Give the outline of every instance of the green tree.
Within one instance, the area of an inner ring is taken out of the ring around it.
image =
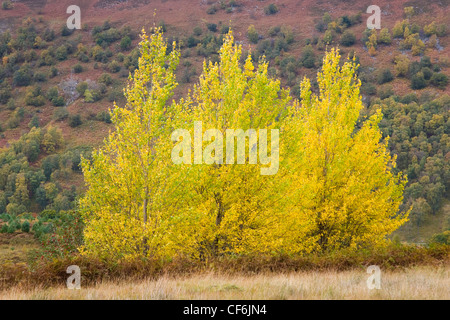
[[[303,66],[307,68],[314,68],[315,66],[315,54],[313,49],[311,45],[308,45],[304,47],[301,58],[300,60]]]
[[[349,46],[353,45],[356,41],[356,38],[352,31],[347,30],[342,34],[341,39],[341,44],[345,46]]]
[[[259,39],[259,35],[254,26],[255,25],[250,25],[248,28],[247,32],[247,36],[250,42],[257,44],[255,43],[257,43]]]
[[[431,84],[441,89],[445,89],[448,83],[448,78],[445,74],[441,73],[434,73],[431,77]]]
[[[270,4],[266,7],[264,9],[265,14],[267,15],[271,15],[275,14],[279,11],[278,7],[274,4],[272,4],[274,3]]]
[[[383,84],[392,81],[394,78],[390,70],[391,69],[384,69],[380,71],[378,75],[378,83],[381,84]]]
[[[88,89],[87,88],[84,92],[84,100],[86,103],[90,103],[94,102],[94,99],[92,94],[90,90]]]
[[[31,120],[29,124],[29,127],[32,128],[34,127],[38,128],[39,126],[39,117],[36,115],[34,115]]]
[[[127,35],[123,37],[120,43],[120,47],[122,51],[126,51],[130,49],[131,45],[132,42],[130,37]]]
[[[14,84],[18,86],[27,86],[31,83],[32,79],[31,71],[30,68],[26,65],[24,65],[14,73],[13,78]]]
[[[74,128],[80,126],[82,123],[81,116],[78,114],[74,115],[69,116],[69,125]]]
[[[411,88],[415,90],[422,89],[426,87],[426,81],[422,72],[418,72],[418,73],[412,76],[411,81]]]
[[[392,41],[391,36],[389,32],[388,28],[384,28],[380,31],[379,40],[378,38],[379,43],[385,44],[387,45],[391,44]]]
[[[13,3],[12,5],[11,1],[7,0],[8,1],[3,1],[2,4],[2,9],[5,10],[9,10],[13,8]]]

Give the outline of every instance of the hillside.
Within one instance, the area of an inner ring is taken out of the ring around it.
[[[250,50],[255,61],[264,55],[269,62],[269,72],[282,80],[294,96],[299,97],[299,83],[304,76],[315,78],[326,47],[340,46],[342,56],[352,55],[360,65],[361,92],[366,108],[361,116],[369,115],[381,106],[385,116],[380,126],[386,136],[390,136],[389,148],[397,157],[397,169],[409,175],[409,182],[405,194],[404,209],[414,205],[410,223],[398,233],[402,240],[422,242],[450,227],[448,203],[450,183],[450,122],[449,117],[450,95],[450,4],[449,0],[417,1],[379,1],[382,31],[366,32],[367,8],[373,2],[352,0],[342,1],[247,0],[225,1],[137,0],[81,0],[76,3],[81,9],[82,29],[73,31],[64,28],[68,15],[65,9],[75,1],[37,0],[9,1],[0,12],[0,218],[5,232],[15,232],[11,226],[22,225],[28,212],[35,216],[44,210],[49,214],[74,208],[77,196],[83,192],[83,178],[79,168],[80,156],[88,156],[92,149],[100,145],[112,128],[108,111],[115,101],[119,106],[124,105],[123,89],[130,73],[136,69],[139,53],[136,48],[141,30],[161,25],[167,39],[176,41],[181,51],[176,98],[191,88],[200,74],[204,59],[216,61],[223,36],[231,28],[246,52]],[[413,12],[404,10],[412,6]]]

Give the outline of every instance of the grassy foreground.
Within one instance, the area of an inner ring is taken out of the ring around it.
[[[8,250],[0,251],[7,254],[0,262],[0,300],[9,299],[235,299],[414,299],[450,299],[450,245],[421,246],[402,244],[391,244],[385,247],[352,251],[343,250],[324,254],[314,254],[303,256],[259,256],[219,257],[205,261],[182,258],[165,261],[151,260],[140,260],[116,263],[78,255],[58,259],[42,260],[37,256],[27,262],[23,261],[18,246],[14,251]],[[81,271],[81,290],[70,290],[66,288],[67,275],[66,268],[71,265],[78,265]],[[378,265],[381,271],[381,289],[369,290],[367,286],[368,273],[366,268],[371,265]]]
[[[252,275],[238,275],[215,273],[196,274],[183,276],[163,276],[157,279],[143,279],[139,281],[119,280],[103,282],[76,290],[70,290],[63,286],[47,288],[37,287],[32,289],[28,288],[14,287],[0,293],[0,299],[135,299],[277,299],[428,299],[450,299],[450,265],[437,266],[423,266],[399,270],[400,269],[381,271],[381,289],[369,290],[366,283],[369,276],[363,269],[343,271],[306,271],[283,273],[268,273]]]

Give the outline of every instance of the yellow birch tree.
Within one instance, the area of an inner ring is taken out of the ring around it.
[[[191,92],[178,102],[169,101],[176,86],[175,71],[180,56],[176,46],[169,54],[161,30],[157,29],[149,38],[143,31],[139,66],[126,89],[127,105],[123,108],[115,106],[111,116],[116,129],[93,156],[93,161],[82,161],[87,191],[80,203],[86,223],[84,253],[112,259],[127,259],[141,257],[173,257],[177,255],[188,255],[195,258],[234,254],[295,254],[383,244],[386,236],[406,221],[407,213],[398,212],[406,179],[400,174],[394,175],[395,158],[390,156],[378,126],[382,116],[380,111],[368,119],[358,122],[362,105],[354,61],[346,61],[341,67],[339,51],[333,49],[325,55],[322,70],[318,74],[319,94],[313,94],[308,78],[301,83],[301,104],[290,96],[288,90],[282,88],[279,81],[268,76],[268,64],[263,59],[255,66],[249,54],[241,64],[242,47],[235,44],[232,32],[226,35],[218,63],[204,62],[202,74]]]

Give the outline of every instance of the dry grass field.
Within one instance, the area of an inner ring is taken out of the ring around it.
[[[71,300],[100,299],[104,300],[119,299],[147,300],[196,299],[204,300],[215,299],[223,300],[258,299],[288,300],[307,299],[414,299],[450,300],[450,268],[448,264],[440,267],[423,266],[401,270],[381,271],[381,288],[369,290],[367,286],[367,280],[370,275],[366,273],[364,269],[345,271],[317,271],[282,273],[267,273],[248,276],[217,274],[211,273],[172,277],[164,276],[155,280],[103,282],[91,287],[83,287],[79,290],[70,290],[62,286],[46,288],[23,289],[16,287],[0,292],[0,300],[22,299],[47,300]]]

